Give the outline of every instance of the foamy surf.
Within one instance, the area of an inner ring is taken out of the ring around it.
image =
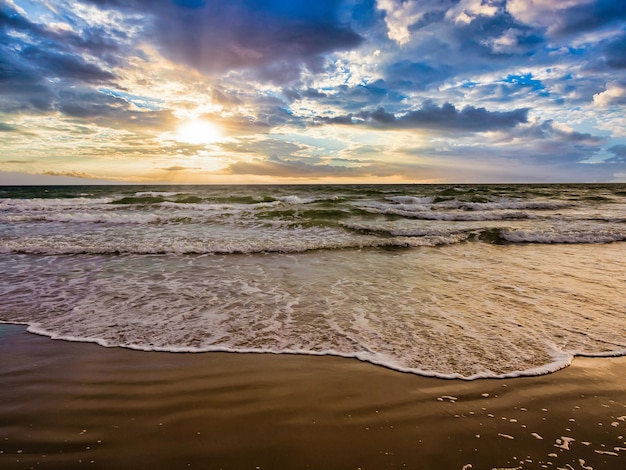
[[[0,215],[0,321],[29,325],[29,331],[59,339],[94,342],[103,346],[174,352],[218,351],[287,354],[332,355],[353,358],[399,371],[437,377],[469,379],[545,374],[567,366],[574,356],[610,356],[626,354],[622,292],[624,256],[626,192],[617,185],[562,187],[506,186],[428,187],[414,186],[95,188],[91,194],[69,188],[47,188],[45,197],[35,198],[36,189],[0,188],[3,203]]]

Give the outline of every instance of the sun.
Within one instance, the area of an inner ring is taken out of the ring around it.
[[[186,121],[179,126],[175,135],[177,141],[193,144],[209,144],[216,141],[222,137],[219,127],[208,121],[201,119],[195,119]]]

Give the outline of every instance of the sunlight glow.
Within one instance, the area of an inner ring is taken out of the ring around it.
[[[205,120],[199,119],[185,121],[178,129],[175,135],[176,141],[194,144],[209,144],[219,140],[222,136],[220,129],[214,124]]]

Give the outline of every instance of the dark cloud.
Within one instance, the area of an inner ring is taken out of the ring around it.
[[[132,104],[121,98],[93,91],[89,89],[71,89],[59,92],[58,97],[57,108],[63,115],[104,126],[117,129],[140,130],[170,130],[173,124],[177,121],[170,110],[134,110]]]
[[[491,17],[481,16],[467,25],[455,28],[455,35],[458,41],[462,44],[461,51],[473,53],[477,52],[493,60],[503,60],[510,56],[525,57],[532,57],[547,42],[543,30],[519,22],[509,14],[501,10],[498,14]],[[507,37],[511,42],[504,47],[497,42],[503,37]]]
[[[582,133],[572,130],[555,127],[555,123],[551,120],[540,122],[536,122],[528,126],[518,128],[511,132],[511,137],[520,138],[547,140],[562,142],[579,143],[584,143],[594,145],[598,144],[602,142],[602,138],[586,133]]]
[[[12,125],[0,122],[0,132],[4,132],[17,134],[25,136],[34,136],[37,134],[33,132],[22,126]]]
[[[81,56],[63,53],[58,53],[48,48],[32,47],[24,47],[19,54],[20,59],[31,65],[38,75],[43,78],[50,79],[59,78],[85,82],[105,82],[116,77],[111,72],[104,70],[95,64],[88,62]]]
[[[25,43],[37,44],[48,49],[67,52],[71,51],[77,54],[83,53],[99,58],[110,64],[120,64],[123,56],[123,45],[128,38],[128,33],[118,28],[112,27],[108,29],[98,26],[89,26],[83,23],[79,24],[72,24],[79,33],[69,29],[53,29],[42,24],[34,23],[23,17],[16,11],[5,5],[0,7],[0,28],[6,31],[17,31],[26,36]],[[70,23],[75,22],[70,14],[64,14],[64,20]]]
[[[586,31],[597,30],[612,24],[618,24],[626,20],[626,2],[619,0],[596,0],[586,3],[581,3],[558,13],[552,16],[551,29],[552,34],[563,35],[579,34]]]
[[[610,69],[617,69],[619,70],[626,69],[626,33],[624,33],[619,36],[612,39],[602,44],[599,59],[593,62],[595,64],[601,64]]]
[[[423,62],[418,62],[405,59],[388,65],[385,71],[387,79],[391,85],[402,89],[423,90],[435,83],[440,83],[451,75],[453,68],[445,64],[434,65]]]
[[[605,140],[601,137],[586,133],[581,133],[558,125],[551,120],[534,122],[528,125],[516,127],[507,132],[498,140],[494,140],[492,144],[497,145],[502,157],[542,163],[555,163],[566,164],[583,162],[591,158],[595,153],[600,151]]]
[[[102,81],[114,78],[113,74],[96,64],[96,60],[119,65],[122,54],[120,40],[126,38],[126,34],[118,30],[105,30],[100,27],[80,27],[80,34],[67,30],[55,30],[40,24],[33,23],[5,5],[0,7],[0,36],[4,45],[2,49],[3,53],[12,55],[28,69],[36,70],[40,76],[47,78],[68,78],[85,81]],[[19,37],[10,33],[20,33]],[[68,14],[66,19],[71,21]]]
[[[0,45],[0,94],[3,98],[0,102],[0,111],[7,112],[26,111],[45,112],[51,110],[54,99],[54,92],[49,82],[46,82],[44,78],[34,70],[30,69],[15,58],[6,53]]]
[[[444,84],[464,81],[471,76],[509,68],[514,71],[522,62],[526,67],[531,56],[535,66],[545,60],[549,63],[554,63],[554,58],[544,59],[546,42],[542,29],[522,24],[507,12],[502,5],[492,16],[482,15],[474,15],[471,21],[465,22],[446,17],[446,11],[438,8],[439,3],[432,2],[430,8],[411,28],[411,41],[387,56],[381,64],[381,69],[388,91],[393,90],[397,101],[406,101],[406,95],[421,94],[423,99]],[[427,3],[422,3],[422,9],[428,9]]]
[[[549,120],[523,124],[510,129],[498,132],[499,137],[495,137],[477,146],[473,141],[456,141],[454,145],[442,144],[436,146],[428,145],[404,149],[405,154],[438,159],[465,161],[470,166],[474,162],[489,162],[489,166],[498,167],[513,165],[519,168],[527,167],[525,171],[537,173],[542,168],[549,166],[555,171],[559,168],[567,175],[566,169],[571,168],[574,174],[578,174],[576,181],[584,181],[585,168],[588,174],[592,168],[599,171],[596,164],[592,165],[587,163],[595,154],[600,153],[605,142],[604,138],[561,127]],[[547,181],[552,177],[558,179],[559,174],[546,175]]]
[[[468,105],[458,111],[453,104],[447,103],[439,107],[431,102],[425,102],[421,109],[409,112],[399,117],[387,113],[381,108],[368,116],[369,120],[374,122],[378,125],[387,128],[409,128],[456,131],[479,132],[512,128],[519,124],[527,121],[528,109],[519,109],[507,112],[489,111],[484,108],[477,108]]]
[[[351,86],[345,85],[339,85],[333,88],[333,93],[322,93],[324,92],[313,93],[309,91],[298,98],[307,98],[315,102],[322,107],[341,109],[348,113],[357,113],[364,109],[369,109],[381,106],[386,106],[397,107],[407,97],[393,87],[395,86],[380,79],[366,83],[362,83]]]
[[[617,145],[608,149],[614,156],[604,161],[610,163],[626,163],[626,145]]]
[[[6,4],[0,5],[0,93],[3,98],[0,102],[0,111],[9,112],[27,112],[46,113],[54,110],[58,99],[57,90],[70,89],[76,86],[105,83],[115,79],[115,75],[101,64],[106,64],[105,56],[117,57],[122,55],[116,41],[123,33],[113,37],[100,28],[82,28],[80,35],[71,31],[63,30],[55,30],[46,25],[33,23]],[[66,15],[69,22],[71,15]]]
[[[258,78],[284,83],[298,78],[303,67],[315,71],[321,70],[320,56],[326,53],[354,48],[361,44],[363,38],[342,22],[340,15],[342,2],[337,0],[320,0],[313,2],[250,0],[235,0],[226,2],[200,1],[157,2],[150,0],[138,0],[127,2],[111,0],[92,0],[91,2],[105,8],[115,7],[129,9],[149,15],[153,23],[147,30],[149,37],[157,42],[162,52],[173,61],[186,64],[206,73],[221,73],[235,69],[254,69]]]
[[[339,124],[362,124],[381,129],[403,129],[426,130],[445,132],[480,132],[509,129],[527,121],[528,109],[524,108],[506,112],[494,111],[489,111],[484,108],[476,108],[469,105],[460,110],[448,102],[439,107],[431,101],[425,101],[420,109],[397,115],[386,111],[381,107],[372,112],[365,111],[357,114],[332,118],[323,118],[323,122]]]

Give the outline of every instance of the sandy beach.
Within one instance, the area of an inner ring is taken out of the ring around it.
[[[549,375],[518,379],[463,381],[435,379],[400,373],[354,360],[330,357],[219,353],[185,354],[145,352],[58,341],[27,333],[23,326],[0,325],[0,468],[70,468],[345,469],[386,469],[397,468],[474,469],[511,468],[626,469],[626,358],[576,359],[571,367]]]

